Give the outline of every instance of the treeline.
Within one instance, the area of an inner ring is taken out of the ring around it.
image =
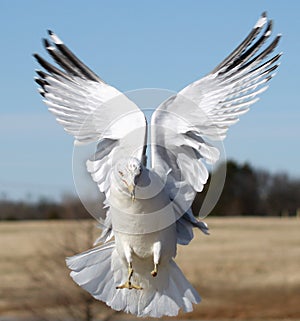
[[[221,196],[217,204],[212,211],[210,215],[221,216],[237,216],[241,215],[272,216],[300,216],[300,179],[294,179],[283,173],[277,174],[272,174],[264,170],[258,170],[247,164],[239,164],[230,160],[227,164],[227,171],[225,183]],[[61,219],[90,218],[90,216],[78,199],[68,197],[59,203],[45,199],[41,199],[38,203],[32,203],[24,201],[16,202],[4,199],[0,201],[0,220],[48,219]],[[203,192],[198,194],[193,205],[194,212],[198,213],[208,188],[209,182],[207,183]],[[99,210],[101,210],[101,204],[99,204]]]
[[[71,197],[69,197],[60,202],[56,202],[48,199],[42,198],[38,202],[34,203],[25,201],[20,201],[0,200],[0,220],[38,220],[61,219],[76,219],[89,218],[91,217],[85,209],[79,199]]]
[[[265,170],[257,170],[248,164],[238,164],[232,160],[227,163],[227,170],[224,188],[217,204],[212,211],[210,215],[221,216],[237,216],[241,215],[270,216],[300,216],[300,179],[296,179],[290,178],[286,173],[280,173],[272,174]],[[195,212],[199,210],[209,186],[207,183],[203,192],[198,194],[193,205]]]

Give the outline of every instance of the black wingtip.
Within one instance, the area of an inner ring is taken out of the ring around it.
[[[261,17],[266,18],[267,16],[267,11],[264,11],[261,15]]]
[[[52,30],[48,29],[47,31],[50,36],[54,34],[54,32]]]
[[[45,38],[42,39],[44,40],[42,40],[45,47],[45,48],[49,48],[50,46],[50,45],[49,41]]]
[[[43,89],[45,85],[49,85],[47,81],[44,80],[37,77],[34,77],[34,81],[38,84],[39,84]]]
[[[38,92],[41,96],[45,98],[46,94],[46,93],[42,88],[38,88]]]
[[[281,32],[279,35],[278,33],[274,40],[274,43],[276,43],[275,47],[277,44],[278,44],[282,37],[282,36]]]
[[[37,61],[39,64],[42,64],[43,59],[39,54],[35,53],[34,52],[33,56]]]
[[[40,77],[43,79],[45,79],[47,75],[46,73],[40,70],[35,70],[36,72],[39,76]]]
[[[267,30],[268,28],[271,32],[273,30],[274,22],[274,20],[272,19],[270,19],[268,25]]]

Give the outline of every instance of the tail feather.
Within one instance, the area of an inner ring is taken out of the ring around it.
[[[111,254],[115,247],[114,242],[110,242],[102,246],[97,247],[87,251],[68,258],[66,260],[67,265],[72,271],[70,274],[73,279],[77,284],[90,293],[97,299],[100,300],[105,301],[110,291],[114,285],[113,274],[111,268]]]
[[[96,264],[96,263],[100,263],[105,261],[110,257],[111,253],[115,246],[114,242],[110,242],[100,246],[98,246],[94,248],[71,257],[67,257],[66,260],[67,265],[71,270],[75,271],[79,271],[89,266],[92,266]],[[101,256],[100,254],[101,251]]]
[[[178,313],[180,308],[182,308],[184,312],[191,312],[193,309],[193,304],[198,304],[201,300],[200,296],[187,280],[175,262],[171,261],[168,268],[168,286],[157,291],[153,299],[149,305],[144,312],[148,315],[155,317],[160,317],[164,315],[172,316],[176,316]]]
[[[142,290],[117,289],[117,286],[125,282],[127,275],[127,268],[126,263],[121,260],[115,248],[114,241],[66,259],[68,267],[72,270],[71,276],[75,282],[97,299],[103,301],[114,310],[127,312],[139,316],[143,316],[160,317],[164,315],[171,316],[176,316],[181,308],[185,312],[191,312],[193,309],[193,304],[199,303],[201,299],[198,294],[184,276],[180,269],[173,260],[160,267],[156,279],[151,276],[148,262],[141,260],[134,261],[134,273],[132,282],[142,286]]]

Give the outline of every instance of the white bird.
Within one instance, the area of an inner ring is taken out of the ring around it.
[[[149,169],[146,164],[147,124],[144,114],[130,99],[115,88],[107,84],[77,58],[53,32],[49,31],[51,41],[43,40],[46,50],[61,68],[56,67],[36,54],[34,56],[45,71],[37,70],[39,90],[50,110],[66,131],[74,136],[76,144],[98,142],[96,153],[87,162],[87,169],[105,197],[106,216],[101,237],[96,241],[103,244],[83,253],[66,259],[74,281],[96,298],[104,302],[113,309],[141,316],[160,317],[164,315],[175,316],[181,308],[185,312],[193,311],[193,305],[201,301],[199,295],[187,280],[174,261],[177,244],[187,245],[193,238],[193,226],[208,234],[208,226],[195,218],[190,208],[197,192],[201,192],[208,178],[207,164],[213,164],[219,159],[219,150],[208,141],[221,141],[225,138],[228,128],[239,120],[239,116],[248,111],[248,107],[258,100],[258,95],[267,89],[267,82],[274,76],[281,53],[267,58],[277,46],[281,35],[276,36],[270,44],[263,47],[271,34],[272,22],[263,13],[245,40],[209,74],[185,87],[177,94],[163,102],[151,117],[151,165]]]

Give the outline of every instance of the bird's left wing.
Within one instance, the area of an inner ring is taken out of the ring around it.
[[[40,85],[39,90],[49,110],[56,118],[57,122],[61,124],[66,131],[75,137],[75,144],[98,142],[97,149],[93,159],[87,162],[88,169],[101,192],[108,193],[109,189],[109,179],[112,168],[116,161],[130,155],[142,161],[145,156],[146,128],[146,121],[143,113],[128,97],[113,87],[107,84],[77,58],[53,32],[49,31],[50,40],[44,39],[44,45],[47,51],[53,59],[61,68],[52,65],[37,54],[33,55],[45,71],[37,70],[38,77],[34,80]]]
[[[210,141],[221,141],[225,138],[228,128],[239,120],[240,116],[248,111],[248,107],[257,101],[260,94],[267,89],[267,82],[274,76],[274,72],[278,65],[280,54],[273,55],[268,61],[267,57],[276,47],[280,38],[280,34],[267,46],[259,51],[271,34],[273,22],[268,20],[264,12],[247,37],[233,52],[208,75],[187,86],[176,95],[170,98],[159,106],[152,116],[151,125],[151,154],[152,166],[161,177],[165,177],[170,191],[172,191],[170,197],[177,200],[176,205],[180,207],[182,212],[188,210],[197,192],[201,192],[208,178],[208,171],[206,165],[215,163],[219,157],[219,150],[208,142]],[[178,221],[184,225],[189,219],[191,224],[196,224],[192,216],[186,214]]]

